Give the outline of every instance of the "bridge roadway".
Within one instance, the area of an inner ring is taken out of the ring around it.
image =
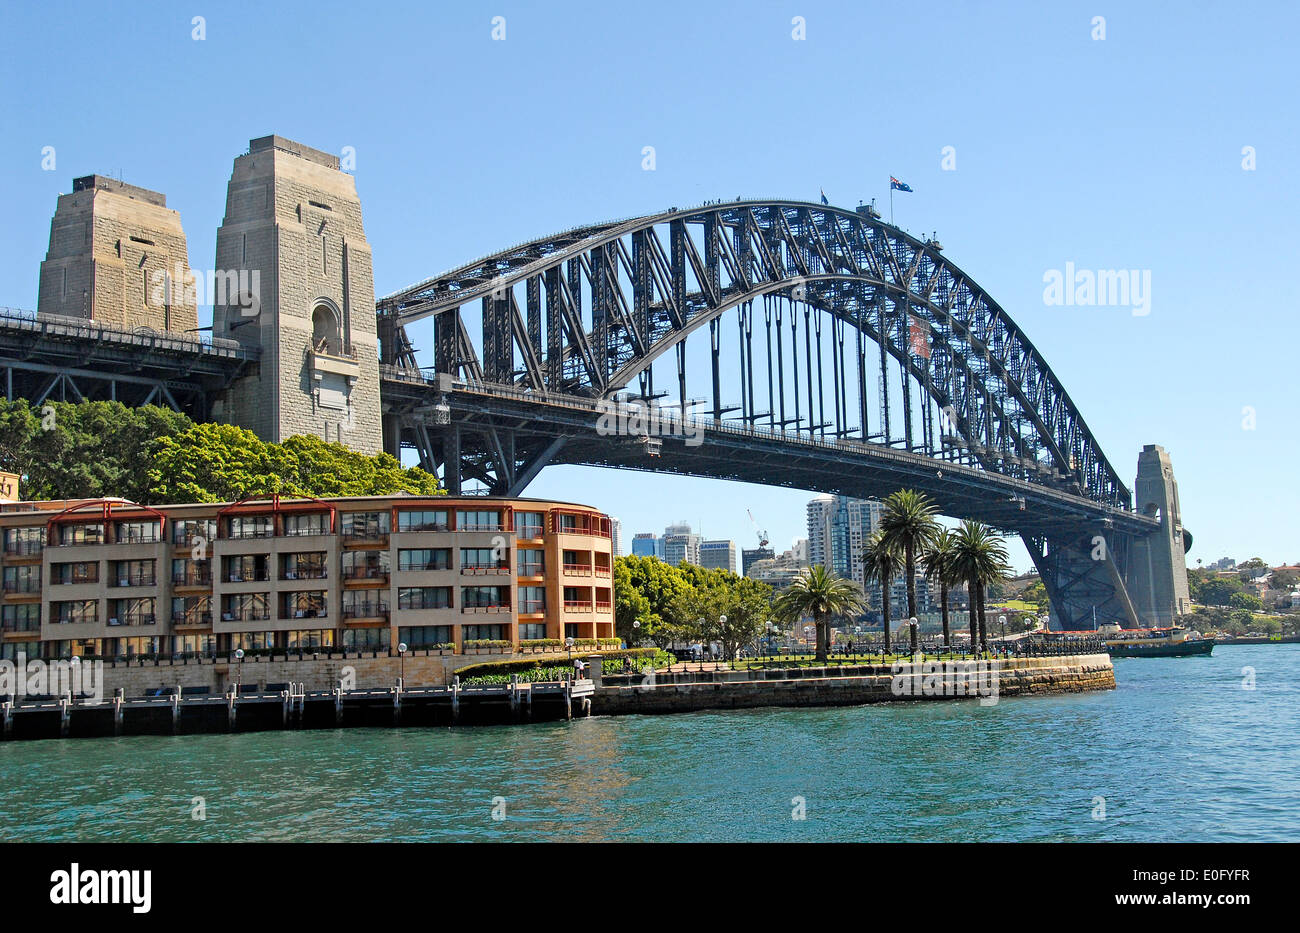
[[[413,410],[446,403],[450,424],[471,431],[479,426],[551,439],[555,451],[546,462],[604,466],[709,477],[861,497],[883,497],[905,486],[933,496],[943,514],[976,519],[1020,535],[1105,534],[1111,529],[1124,534],[1148,535],[1160,527],[1157,519],[1106,505],[1063,488],[1030,482],[914,452],[848,439],[834,439],[770,430],[729,420],[687,419],[684,433],[661,437],[661,451],[635,437],[624,437],[619,445],[599,433],[596,423],[603,412],[631,410],[590,399],[487,384],[472,386],[455,381],[450,392],[440,392],[435,380],[400,367],[382,366],[385,404],[400,404]],[[532,478],[544,463],[515,478],[516,490]],[[686,443],[683,434],[697,432],[699,443]]]

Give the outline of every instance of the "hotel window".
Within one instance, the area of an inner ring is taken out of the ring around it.
[[[37,640],[30,642],[8,642],[0,643],[0,659],[12,661],[17,661],[20,654],[27,658],[41,658],[40,644]]]
[[[501,530],[501,519],[499,511],[469,510],[459,510],[457,514],[457,531],[492,531]]]
[[[156,602],[153,597],[110,600],[108,625],[153,625],[156,620],[155,612]]]
[[[174,653],[188,655],[202,655],[207,656],[214,655],[217,650],[216,636],[210,633],[176,635],[173,639]]]
[[[578,523],[578,517],[574,515],[565,513],[561,513],[558,517],[558,530],[564,532],[576,532],[581,530]]]
[[[575,611],[590,611],[592,607],[590,588],[582,587],[563,587],[564,606],[566,610]]]
[[[326,535],[330,534],[330,513],[288,514],[284,519],[284,536]]]
[[[355,628],[342,630],[342,646],[347,649],[360,650],[387,650],[390,642],[390,630],[387,626],[382,628]]]
[[[269,593],[249,593],[245,594],[230,594],[222,597],[222,621],[243,621],[266,620],[270,618],[269,607]]]
[[[390,568],[389,561],[389,555],[387,551],[353,550],[344,552],[342,556],[342,565],[344,579],[356,580],[361,579],[383,579],[388,576]]]
[[[51,565],[51,585],[91,583],[99,582],[99,562],[87,562],[57,563]]]
[[[540,549],[519,548],[518,553],[518,575],[523,576],[538,576],[544,574],[544,551]]]
[[[268,555],[238,555],[223,557],[223,580],[228,583],[269,581]]]
[[[160,523],[157,519],[147,521],[122,521],[114,523],[114,535],[116,543],[152,543],[160,541]]]
[[[176,585],[211,585],[211,566],[209,560],[200,560],[196,561],[182,558],[174,558],[172,562],[172,582]]]
[[[386,617],[390,607],[388,602],[381,594],[386,595],[388,590],[378,589],[349,589],[342,592],[342,615],[346,619]]]
[[[437,548],[433,549],[399,549],[399,571],[443,571],[451,568],[451,550],[447,548]]]
[[[335,643],[335,632],[331,629],[318,629],[316,630],[296,630],[287,632],[286,644],[289,649],[312,650],[324,647],[332,647]]]
[[[389,534],[391,525],[391,517],[388,511],[373,511],[371,512],[354,512],[344,513],[342,517],[342,535],[347,538],[379,538]]]
[[[177,545],[194,546],[201,543],[206,545],[216,538],[216,520],[212,518],[190,519],[172,520],[172,542]]]
[[[103,524],[98,523],[91,523],[87,524],[65,524],[60,526],[58,540],[60,545],[95,545],[102,544],[104,540]]]
[[[328,616],[327,605],[327,594],[322,591],[301,591],[281,594],[281,607],[280,618],[322,618]]]
[[[448,531],[448,512],[444,510],[423,510],[419,511],[398,511],[398,532],[426,531]]]
[[[328,579],[328,564],[326,552],[306,552],[281,555],[280,578],[286,580],[305,579]]]
[[[505,588],[496,586],[469,586],[461,588],[461,606],[466,609],[509,608],[509,598]]]
[[[399,641],[407,644],[409,650],[414,650],[433,648],[448,644],[455,644],[451,626],[413,626],[399,628]]]
[[[191,625],[208,624],[212,623],[211,602],[211,596],[172,597],[172,623]]]
[[[264,538],[274,536],[274,524],[273,517],[268,515],[259,516],[241,516],[228,518],[228,536],[233,539]]]
[[[156,586],[155,559],[131,560],[110,562],[108,584],[112,586],[124,587],[129,586]]]
[[[274,632],[248,632],[246,633],[235,633],[231,635],[231,648],[247,650],[267,650],[274,647]]]
[[[98,622],[98,600],[74,600],[72,601],[59,601],[51,603],[51,616],[56,624],[72,624],[94,622]]]
[[[509,561],[508,552],[495,548],[460,548],[460,563],[462,570],[496,570],[509,568]]]
[[[11,594],[31,594],[41,592],[41,566],[20,566],[6,566],[3,571],[3,592]]]
[[[26,604],[7,604],[0,608],[0,631],[9,632],[40,631],[40,615],[41,607],[39,603],[28,603]]]
[[[398,587],[398,609],[414,610],[425,609],[442,609],[451,608],[452,602],[452,596],[451,587]]]
[[[518,612],[523,613],[536,613],[545,611],[545,588],[537,586],[522,586],[518,587],[519,595]]]
[[[45,529],[41,527],[22,527],[4,529],[4,554],[18,556],[37,555],[43,552],[45,537]]]
[[[519,636],[521,640],[540,640],[546,638],[546,623],[521,623],[519,626]]]
[[[516,517],[516,529],[518,538],[529,538],[533,539],[542,537],[544,533],[545,523],[544,513],[538,512],[517,512]]]
[[[505,626],[498,624],[481,624],[477,625],[466,625],[462,627],[462,637],[464,642],[484,640],[499,641],[505,640]]]

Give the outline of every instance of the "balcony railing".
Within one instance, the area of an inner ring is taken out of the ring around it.
[[[378,567],[352,567],[344,569],[343,574],[344,579],[349,580],[380,580],[387,581],[390,577],[390,572],[388,568]]]
[[[172,621],[174,625],[194,626],[201,625],[210,625],[213,620],[213,613],[209,611],[203,611],[201,612],[174,612],[172,615]]]
[[[269,610],[245,609],[241,610],[222,611],[222,621],[228,622],[267,621],[270,619],[270,615]]]
[[[595,602],[596,611],[601,612],[607,612],[611,610],[612,606],[611,602],[599,600]]]
[[[3,592],[7,594],[38,594],[42,592],[41,580],[37,579],[35,580],[7,580],[3,581]]]
[[[115,577],[110,577],[110,585],[118,587],[151,587],[157,585],[156,575],[152,573],[139,573],[135,574],[119,574]]]
[[[450,531],[450,524],[446,522],[435,523],[431,522],[427,523],[411,524],[406,526],[398,525],[398,533],[424,532],[446,532]]]
[[[223,577],[223,582],[230,583],[267,582],[270,580],[269,572],[264,571],[245,574],[241,572],[230,572]]]
[[[328,569],[324,568],[316,569],[307,569],[287,570],[281,571],[280,580],[321,580],[328,579]]]
[[[0,622],[0,632],[39,632],[41,627],[39,620],[16,620],[14,621],[6,621]]]
[[[483,575],[506,574],[510,574],[510,568],[508,564],[466,564],[461,566],[461,573],[469,575]]]
[[[544,613],[545,609],[545,600],[524,600],[519,603],[519,613],[524,614]]]
[[[579,563],[565,563],[563,568],[566,575],[579,575],[588,576],[592,575],[592,565]]]
[[[390,615],[389,603],[384,602],[376,602],[372,603],[362,603],[345,606],[342,611],[343,619],[362,619],[381,618],[387,620]]]
[[[592,602],[589,600],[564,600],[564,609],[568,612],[590,612],[592,609]]]
[[[210,572],[181,572],[173,574],[172,581],[174,585],[187,586],[210,586],[212,581],[212,577]]]
[[[251,539],[270,538],[274,537],[274,528],[231,528],[227,536],[230,539]]]
[[[140,613],[138,614],[128,614],[120,616],[111,616],[108,620],[108,626],[137,626],[154,625],[156,621],[155,615],[151,613]]]
[[[493,604],[489,605],[467,605],[462,607],[462,613],[506,613],[510,612],[512,608],[510,604]]]
[[[399,572],[413,572],[450,571],[452,568],[450,562],[440,562],[434,561],[423,564],[414,564],[410,563],[404,564],[399,563]]]
[[[6,556],[38,556],[43,552],[44,542],[39,540],[19,540],[5,543],[4,552]]]
[[[518,576],[540,576],[544,575],[544,565],[541,563],[527,563],[519,565],[518,572]]]
[[[319,606],[315,607],[305,607],[301,608],[293,607],[282,607],[279,616],[280,620],[299,619],[309,619],[328,618],[329,615],[327,606]]]

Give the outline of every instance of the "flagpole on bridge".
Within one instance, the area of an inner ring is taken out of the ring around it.
[[[893,179],[891,175],[889,184],[890,202],[890,221],[891,227],[894,223],[893,208]]]

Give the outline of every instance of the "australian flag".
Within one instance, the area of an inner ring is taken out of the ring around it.
[[[891,175],[890,180],[890,186],[891,190],[897,190],[905,192],[913,192],[913,189],[907,184],[902,182]]]
[[[821,195],[821,202],[825,205],[829,205],[829,202],[824,192],[824,189],[821,189],[820,193]]]

